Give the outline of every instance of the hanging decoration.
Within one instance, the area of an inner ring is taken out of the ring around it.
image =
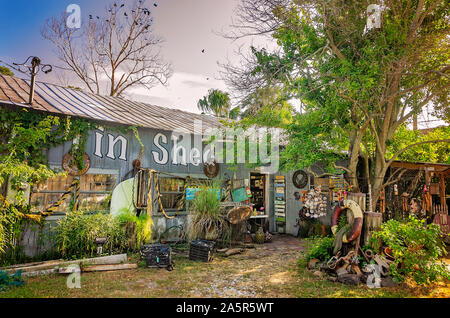
[[[292,178],[292,183],[293,181],[294,186],[300,189],[304,188],[307,184],[308,182],[308,176],[306,172],[302,170],[297,170],[294,174]]]
[[[191,178],[188,176],[184,178],[185,182],[184,183],[183,196],[178,200],[176,214],[170,217],[166,212],[162,203],[160,189],[160,184],[158,178],[158,174],[162,174],[152,169],[141,169],[147,171],[148,175],[147,192],[147,214],[150,215],[152,214],[153,204],[153,188],[156,196],[155,200],[157,201],[160,211],[166,219],[174,219],[183,208],[184,208],[186,199],[186,190],[190,183]],[[164,174],[172,176],[172,175],[168,173],[164,173]],[[136,175],[139,176],[140,174]]]
[[[318,218],[326,215],[327,201],[327,197],[321,193],[321,186],[317,186],[312,189],[307,193],[306,197],[305,206],[308,210],[305,214],[307,217],[314,218]]]
[[[209,178],[213,178],[217,176],[219,172],[220,166],[216,161],[212,161],[211,163],[205,163],[204,166],[204,171],[205,175]]]
[[[68,174],[72,176],[80,176],[85,174],[88,170],[90,166],[90,159],[87,153],[84,153],[83,158],[83,167],[84,168],[80,169],[75,161],[74,157],[75,156],[70,153],[66,153],[63,157],[62,162],[62,166],[65,171],[67,171]]]

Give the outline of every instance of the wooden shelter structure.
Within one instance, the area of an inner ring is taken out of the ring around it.
[[[430,214],[444,213],[448,215],[448,205],[447,201],[450,197],[447,193],[448,180],[450,179],[450,164],[436,163],[414,162],[415,163],[400,161],[395,161],[391,164],[391,168],[397,168],[416,171],[423,172],[425,176],[425,184],[423,190],[423,208]],[[433,204],[432,196],[435,195],[439,196],[439,203]]]

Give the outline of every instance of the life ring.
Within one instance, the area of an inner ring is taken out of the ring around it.
[[[62,166],[65,171],[67,171],[69,175],[74,176],[80,176],[85,174],[89,168],[90,166],[90,159],[87,153],[84,154],[83,159],[84,169],[80,170],[79,169],[77,165],[73,162],[73,155],[69,153],[66,153],[63,158],[62,162]]]
[[[346,209],[350,210],[352,212],[354,220],[352,229],[349,233],[344,235],[342,240],[344,243],[348,243],[354,240],[361,234],[363,221],[363,216],[362,211],[359,205],[355,201],[351,200],[344,200],[342,205],[336,207],[334,211],[331,230],[334,235],[336,234],[338,226],[338,219],[341,212]]]

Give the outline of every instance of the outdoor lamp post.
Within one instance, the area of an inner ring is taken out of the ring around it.
[[[102,254],[103,249],[103,245],[106,243],[107,239],[105,238],[97,238],[95,239],[95,243],[97,246],[97,254],[100,255]]]

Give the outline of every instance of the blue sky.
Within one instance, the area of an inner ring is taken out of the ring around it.
[[[219,67],[216,62],[223,62],[228,58],[237,61],[234,52],[240,44],[248,45],[251,41],[237,42],[232,42],[216,34],[217,32],[227,28],[231,22],[232,15],[238,0],[146,0],[154,18],[154,32],[164,38],[163,52],[165,59],[172,62],[174,71],[168,87],[157,86],[150,90],[138,89],[132,90],[129,97],[135,99],[169,107],[178,108],[194,112],[198,112],[196,105],[198,99],[205,95],[209,88],[226,89],[225,85],[218,77]],[[0,59],[9,63],[16,62],[21,63],[30,55],[39,56],[43,63],[63,66],[62,62],[58,61],[55,54],[51,43],[41,37],[40,31],[47,18],[60,16],[69,4],[78,4],[81,9],[82,22],[89,14],[96,15],[102,15],[107,5],[114,0],[0,0],[0,30],[1,34],[0,49]],[[51,82],[61,84],[61,77],[70,81],[72,75],[66,74],[60,75],[57,70],[46,75],[41,72],[38,76],[38,81]],[[157,8],[152,6],[154,2],[158,4]],[[20,73],[16,72],[16,76],[23,77]],[[200,53],[202,49],[206,50],[205,54]],[[124,3],[121,0],[116,3]]]
[[[1,58],[9,57],[20,60],[24,59],[30,55],[35,55],[42,53],[48,54],[51,50],[47,42],[41,38],[40,31],[45,21],[52,16],[58,16],[64,11],[68,4],[75,3],[73,0],[66,1],[62,0],[44,0],[40,1],[30,0],[0,0],[0,27],[1,33],[0,50]],[[100,9],[99,8],[102,1],[77,0],[76,3],[86,10]]]

